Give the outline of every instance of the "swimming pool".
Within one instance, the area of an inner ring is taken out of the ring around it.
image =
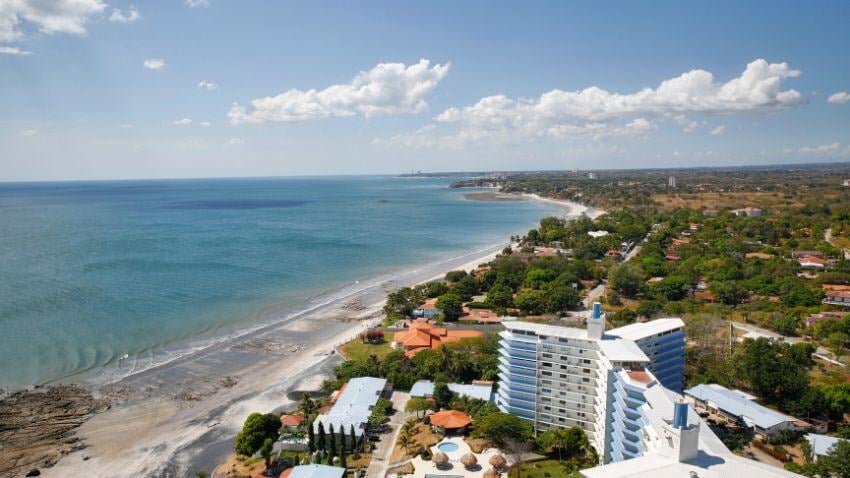
[[[448,442],[444,442],[437,445],[437,448],[441,451],[445,453],[449,453],[457,451],[459,447],[456,443]]]

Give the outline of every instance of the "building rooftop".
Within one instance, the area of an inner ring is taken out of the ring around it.
[[[741,418],[750,426],[755,425],[763,429],[767,429],[787,421],[799,421],[798,419],[760,405],[741,393],[716,384],[702,384],[685,390],[685,394],[703,401],[709,401],[713,403],[719,408],[728,413]]]
[[[492,382],[483,382],[479,383],[465,384],[453,383],[447,384],[448,388],[454,393],[471,398],[486,401],[493,401],[494,397],[493,386]],[[434,391],[434,382],[423,380],[419,380],[411,387],[410,394],[411,397],[425,397],[432,396]]]
[[[620,340],[608,338],[598,341],[600,348],[609,360],[617,362],[649,362],[650,360],[646,355],[633,341],[620,339]]]
[[[327,432],[332,424],[336,432],[342,431],[348,432],[353,424],[356,436],[362,435],[363,431],[362,426],[368,419],[371,414],[372,408],[380,397],[387,383],[386,379],[367,377],[361,377],[350,380],[338,396],[335,403],[328,413],[319,415],[314,422],[314,430],[318,432],[318,424],[322,423]]]
[[[538,335],[552,336],[554,337],[569,338],[588,339],[586,330],[576,328],[534,323],[528,322],[517,321],[504,324],[505,328],[512,331],[517,330],[534,332]]]
[[[342,478],[346,472],[344,468],[318,464],[310,464],[306,465],[296,466],[284,471],[280,478]]]
[[[640,323],[634,323],[614,329],[606,331],[606,335],[618,337],[636,341],[650,336],[684,327],[684,322],[679,318],[662,318]]]
[[[817,456],[823,456],[828,454],[831,447],[841,441],[847,441],[840,438],[817,434],[806,434],[805,437],[810,443],[812,447],[813,454]]]

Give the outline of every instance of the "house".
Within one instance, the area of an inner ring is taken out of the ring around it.
[[[445,410],[433,413],[427,417],[432,425],[449,433],[463,433],[472,422],[471,418],[467,413],[456,410]]]
[[[826,320],[840,320],[844,318],[847,314],[847,312],[822,312],[820,313],[812,314],[804,320],[805,326],[809,327],[813,327],[819,322]]]
[[[843,439],[819,434],[806,434],[805,439],[811,444],[812,452],[812,458],[814,462],[817,462],[819,458],[828,455],[831,448],[838,443],[842,441],[848,441]]]
[[[492,381],[484,381],[476,380],[469,384],[463,384],[453,383],[447,384],[448,389],[457,395],[489,402],[493,402],[495,398]],[[413,386],[410,391],[410,397],[431,398],[433,395],[435,383],[425,380],[419,380]]]
[[[729,212],[738,217],[758,217],[762,215],[762,210],[758,208],[748,207],[744,207],[746,208],[734,209]]]
[[[423,318],[432,319],[441,314],[442,310],[436,307],[437,298],[433,298],[428,300],[412,312],[412,316],[416,318]]]
[[[798,251],[792,251],[791,256],[792,259],[799,259],[805,257],[813,257],[822,258],[823,254],[819,251],[807,250],[800,250]]]
[[[622,255],[621,251],[616,249],[610,249],[605,253],[605,257],[608,258],[616,259],[620,259]]]
[[[480,324],[495,323],[499,323],[502,321],[502,317],[491,310],[487,309],[470,309],[466,304],[463,308],[463,313],[459,320],[463,321],[474,322]]]
[[[770,437],[781,431],[792,431],[796,432],[809,429],[811,425],[806,422],[763,406],[754,401],[755,397],[736,390],[731,390],[717,384],[701,384],[684,391],[685,396],[693,405],[697,411],[706,411],[717,416],[730,423],[742,424],[763,437]]]
[[[822,303],[833,305],[846,306],[844,307],[850,306],[850,291],[843,290],[839,290],[835,291],[831,290],[832,291],[825,291],[825,297]]]
[[[803,256],[798,259],[800,266],[804,268],[812,268],[821,269],[827,267],[829,264],[829,262],[819,257],[811,256]]]
[[[297,413],[281,415],[280,419],[281,427],[286,429],[293,430],[299,427],[305,418],[301,412]]]
[[[347,469],[344,468],[318,464],[310,464],[308,465],[302,465],[287,469],[280,476],[280,478],[343,478]]]
[[[369,377],[352,378],[336,395],[334,404],[331,409],[317,416],[313,423],[314,432],[318,433],[320,423],[327,433],[332,426],[336,433],[343,432],[347,434],[353,428],[355,436],[361,438],[364,434],[365,425],[370,417],[372,410],[379,398],[386,397],[391,394],[391,388],[386,379]]]
[[[456,342],[463,339],[480,337],[484,334],[480,331],[468,330],[451,330],[436,327],[431,324],[427,323],[415,323],[411,324],[407,331],[399,332],[395,334],[392,346],[395,349],[403,349],[408,357],[411,357],[422,350],[427,349],[434,349],[439,347],[445,343]]]
[[[746,253],[745,256],[746,259],[755,259],[768,260],[774,257],[774,255],[773,254],[757,252],[753,252],[749,253]]]
[[[610,233],[609,232],[605,230],[599,230],[595,231],[588,231],[588,233],[586,233],[592,237],[597,238],[606,236]]]
[[[699,290],[693,293],[694,299],[699,299],[709,303],[713,303],[717,301],[717,298],[715,294],[709,291],[705,290]]]
[[[845,179],[844,181],[843,179],[842,185],[845,187],[850,187],[850,179]]]

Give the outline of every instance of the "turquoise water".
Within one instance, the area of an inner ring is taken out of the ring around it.
[[[450,442],[444,442],[437,445],[437,448],[442,451],[446,453],[456,452],[459,448],[457,444]]]
[[[463,192],[446,188],[450,180],[379,177],[307,178],[33,183],[0,183],[0,387],[12,388],[64,378],[86,371],[93,374],[126,354],[141,368],[248,326],[281,318],[283,311],[301,311],[309,302],[367,279],[505,241],[510,234],[527,231],[541,217],[556,211],[553,206],[536,202],[483,202],[463,200]]]

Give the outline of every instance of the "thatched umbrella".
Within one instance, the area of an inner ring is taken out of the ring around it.
[[[483,478],[498,478],[500,477],[500,473],[494,469],[490,468],[483,473]]]
[[[440,451],[436,451],[438,452],[435,452],[432,459],[436,466],[442,466],[448,463],[449,460],[447,455]]]
[[[467,453],[462,456],[460,460],[463,465],[468,469],[474,468],[477,464],[477,459],[473,453]]]
[[[498,469],[502,469],[506,466],[507,462],[504,456],[500,454],[495,454],[489,459],[489,463],[493,468]]]

